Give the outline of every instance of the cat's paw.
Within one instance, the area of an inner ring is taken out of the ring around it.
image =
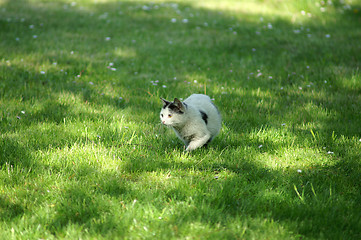
[[[202,147],[197,144],[191,144],[193,143],[189,144],[187,148],[186,147],[186,151],[188,151],[189,152],[194,150],[200,147]]]
[[[189,152],[195,149],[191,148],[188,146],[185,150]]]

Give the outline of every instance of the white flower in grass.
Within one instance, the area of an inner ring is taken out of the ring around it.
[[[176,18],[172,18],[171,21],[172,23],[176,23],[177,21],[177,19]]]
[[[111,71],[116,71],[118,69],[114,68],[110,68]]]
[[[90,85],[94,85],[94,83],[93,82],[89,82]]]
[[[33,35],[33,37],[35,40],[38,36],[37,35]]]
[[[168,87],[166,85],[162,85],[163,89],[164,88]]]
[[[190,21],[187,19],[183,19],[182,22],[184,23],[188,23]]]
[[[326,38],[330,38],[332,36],[330,34],[326,34],[325,36]]]
[[[112,63],[109,63],[109,66],[114,66],[114,63],[110,62]]]
[[[31,29],[34,29],[35,26],[33,25],[29,25],[30,30]]]
[[[145,11],[149,11],[151,8],[146,5],[143,5],[142,9]]]
[[[47,72],[43,71],[40,71],[40,74],[45,74]]]
[[[334,154],[334,152],[330,151],[328,151],[327,154]]]
[[[302,173],[302,170],[300,169],[297,170],[298,173]]]
[[[20,38],[16,37],[18,38],[15,38],[16,41],[20,41]]]
[[[259,145],[258,148],[262,148],[263,146],[264,145]]]
[[[25,114],[25,111],[21,111],[22,114]]]
[[[106,37],[105,40],[106,41],[110,41],[112,39],[110,37]]]

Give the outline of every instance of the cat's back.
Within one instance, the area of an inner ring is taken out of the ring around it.
[[[195,107],[199,107],[203,108],[205,107],[207,108],[213,105],[214,106],[209,96],[202,94],[192,94],[192,95],[188,97],[188,98],[184,100],[185,103],[191,105]]]
[[[192,94],[191,96],[184,100],[185,103],[191,106],[193,110],[192,111],[200,113],[203,119],[206,123],[207,127],[211,132],[213,136],[217,135],[221,127],[221,117],[220,113],[217,108],[213,103],[209,96],[202,94]]]
[[[193,94],[183,101],[185,102],[185,103],[190,105],[198,110],[200,110],[204,111],[208,114],[212,115],[215,117],[220,117],[220,114],[217,108],[213,103],[209,96],[202,94]]]
[[[206,95],[202,94],[193,94],[187,98],[184,102],[189,105],[197,111],[200,111],[205,113],[209,117],[217,122],[217,125],[219,125],[221,120],[221,115],[218,110],[218,109],[213,103],[210,97]]]

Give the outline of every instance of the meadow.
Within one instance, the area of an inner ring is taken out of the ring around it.
[[[174,1],[58,0],[0,0],[0,239],[336,239],[361,239],[361,27],[361,2],[354,0],[310,1],[254,0],[246,1],[226,0]],[[222,114],[223,124],[221,132],[208,147],[188,153],[172,131],[160,124],[159,113],[162,106],[160,99],[187,98],[192,92],[210,95]]]

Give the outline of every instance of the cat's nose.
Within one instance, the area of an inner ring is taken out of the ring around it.
[[[165,124],[165,121],[163,119],[162,123]]]

